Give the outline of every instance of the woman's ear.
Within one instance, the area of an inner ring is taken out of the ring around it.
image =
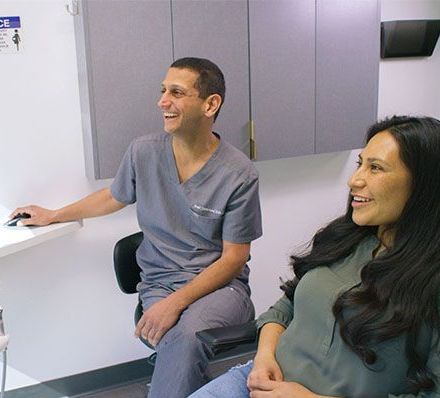
[[[211,94],[206,98],[205,103],[205,115],[208,117],[213,117],[221,106],[222,100],[221,96],[218,94]]]

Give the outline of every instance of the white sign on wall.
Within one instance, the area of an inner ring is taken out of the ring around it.
[[[19,53],[23,51],[23,49],[20,16],[0,16],[0,53]]]

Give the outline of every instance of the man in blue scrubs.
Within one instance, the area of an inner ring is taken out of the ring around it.
[[[162,83],[162,95],[157,103],[163,115],[165,132],[144,136],[133,141],[126,153],[111,187],[103,189],[61,209],[51,210],[33,206],[19,208],[12,215],[25,211],[32,217],[22,221],[23,225],[42,225],[104,215],[117,211],[129,204],[136,203],[139,224],[144,234],[144,239],[137,252],[137,259],[142,271],[138,288],[144,312],[134,332],[147,340],[158,351],[149,397],[154,398],[184,398],[210,380],[205,368],[210,355],[195,337],[195,331],[207,328],[242,323],[254,318],[254,308],[250,299],[250,290],[248,285],[250,242],[261,235],[261,217],[258,193],[258,173],[247,157],[223,140],[212,128],[225,96],[225,86],[222,72],[216,65],[206,59],[184,58],[173,62]]]

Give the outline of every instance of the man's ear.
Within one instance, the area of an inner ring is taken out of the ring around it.
[[[208,117],[213,117],[221,106],[222,100],[221,96],[218,94],[211,94],[206,98],[205,103],[205,115]]]

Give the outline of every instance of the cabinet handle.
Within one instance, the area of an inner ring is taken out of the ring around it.
[[[254,124],[253,120],[250,120],[249,123],[249,141],[250,147],[249,152],[249,156],[251,160],[256,160],[257,154],[257,149],[255,135]]]

